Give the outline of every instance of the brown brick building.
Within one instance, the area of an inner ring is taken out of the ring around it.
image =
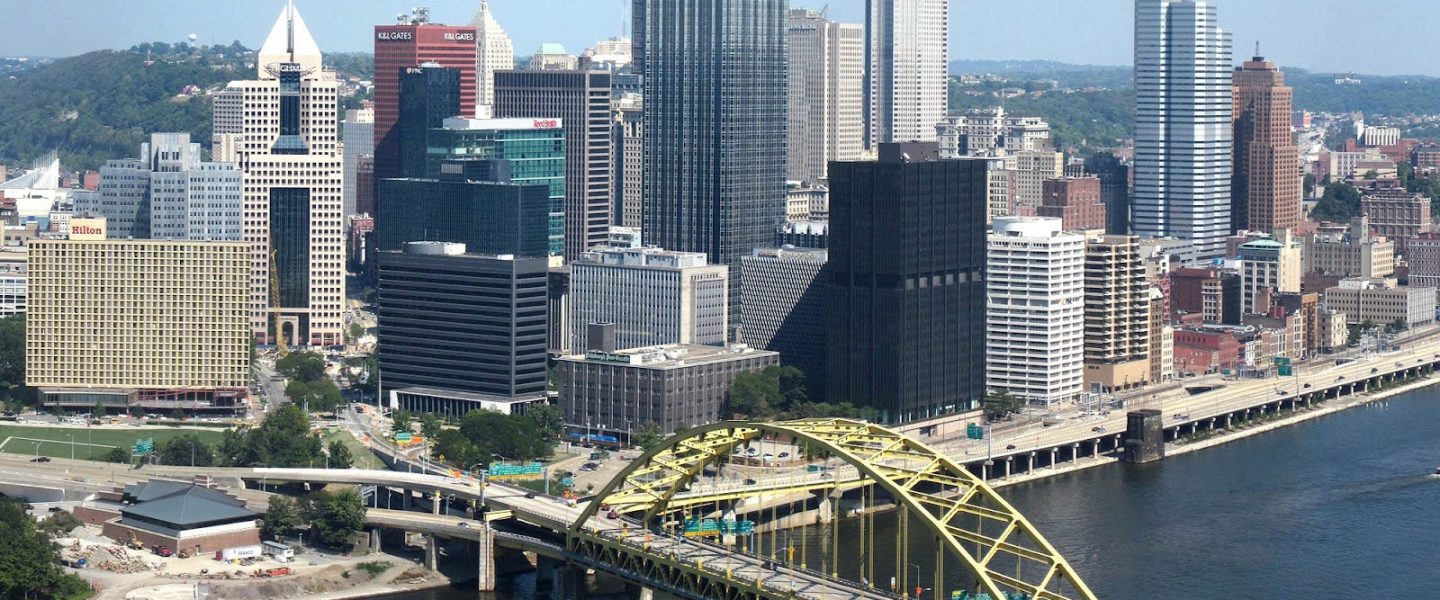
[[[1046,179],[1042,185],[1042,204],[1036,208],[1036,216],[1061,218],[1063,230],[1104,230],[1106,226],[1106,207],[1102,200],[1101,189],[1101,180],[1097,177],[1068,177],[1057,179]]]
[[[199,554],[209,554],[225,549],[259,544],[258,514],[246,508],[244,501],[218,490],[191,483],[161,480],[153,480],[145,483],[131,485],[113,492],[102,492],[91,506],[78,508],[74,514],[84,522],[102,525],[102,535],[123,544],[135,539],[141,541],[146,547],[165,546],[176,552],[187,550]]]
[[[1275,64],[1258,55],[1235,70],[1232,83],[1234,142],[1234,169],[1232,177],[1232,231],[1248,229],[1269,232],[1279,229],[1298,229],[1301,219],[1302,175],[1297,165],[1299,153],[1291,131],[1293,89],[1284,84],[1284,76]]]

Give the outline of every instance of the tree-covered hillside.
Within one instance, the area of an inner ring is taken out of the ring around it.
[[[141,141],[151,132],[176,131],[189,132],[196,141],[207,141],[210,135],[211,107],[206,96],[178,96],[188,84],[204,90],[222,86],[239,75],[233,62],[201,56],[192,60],[172,62],[157,60],[147,67],[145,53],[130,51],[100,51],[59,60],[0,82],[0,162],[24,164],[50,150],[59,149],[63,165],[75,170],[96,168],[108,159],[136,156]]]

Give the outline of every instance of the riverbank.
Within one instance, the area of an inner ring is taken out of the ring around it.
[[[1213,434],[1197,440],[1184,440],[1166,443],[1165,453],[1168,458],[1213,447],[1353,408],[1440,383],[1440,379],[1430,376],[1426,376],[1414,381],[1378,391],[1347,396],[1307,409],[1300,410],[1265,422],[1251,425],[1238,425],[1222,432]],[[1029,472],[989,481],[990,486],[997,489],[1119,462],[1118,456],[1095,456],[1082,458]]]

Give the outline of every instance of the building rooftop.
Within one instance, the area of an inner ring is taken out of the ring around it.
[[[748,358],[756,358],[780,355],[775,352],[752,348],[744,344],[733,344],[726,346],[709,346],[689,344],[668,344],[664,345],[626,349],[609,352],[593,350],[583,355],[572,355],[561,357],[561,360],[576,362],[591,362],[617,364],[656,369],[667,369]]]
[[[245,508],[243,501],[219,491],[184,482],[157,480],[125,487],[125,496],[132,503],[121,510],[122,514],[170,524],[182,529],[229,521],[238,521],[257,518],[258,514]]]

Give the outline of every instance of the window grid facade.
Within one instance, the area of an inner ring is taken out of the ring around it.
[[[30,260],[26,384],[32,386],[68,387],[245,389],[250,367],[250,344],[247,294],[248,278],[248,245],[230,242],[146,241],[77,241],[35,240],[29,246]]]

